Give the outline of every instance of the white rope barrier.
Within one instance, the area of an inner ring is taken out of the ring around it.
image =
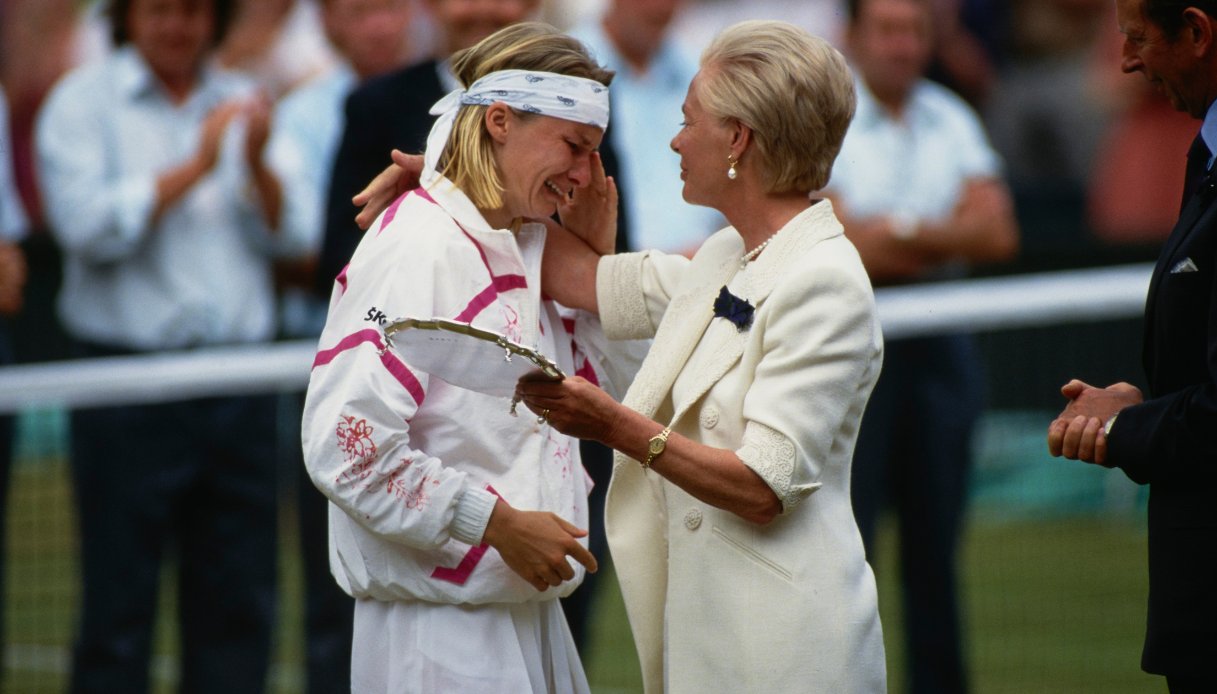
[[[0,413],[38,407],[74,408],[156,402],[222,395],[232,395],[302,390],[306,384],[316,345],[314,340],[192,350],[188,352],[97,358],[11,366],[0,369]]]
[[[76,360],[0,368],[0,414],[41,407],[75,408],[165,401],[224,395],[298,391],[305,388],[316,345],[313,339],[247,346],[202,349],[189,352]],[[1152,265],[1135,265],[957,281],[877,290],[878,313],[886,340],[968,330],[974,332],[1129,318],[1141,315]]]
[[[1153,264],[1138,264],[1103,268],[966,280],[876,290],[876,299],[879,318],[886,339],[948,333],[958,331],[975,332],[1131,318],[1142,314]]]

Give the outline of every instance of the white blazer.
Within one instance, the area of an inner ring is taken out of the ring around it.
[[[829,201],[823,199],[789,222],[739,279],[743,242],[733,227],[714,234],[692,260],[650,252],[605,257],[598,268],[597,291],[603,325],[610,338],[654,336],[654,344],[623,403],[703,444],[732,450],[771,486],[783,503],[783,514],[763,527],[700,501],[628,457],[617,453],[606,505],[607,533],[648,693],[763,692],[885,692],[885,664],[875,585],[852,513],[849,490],[851,460],[861,416],[882,364],[882,344],[870,282]],[[726,284],[756,307],[751,325],[744,331],[713,315],[713,302]],[[671,396],[679,378],[679,402]],[[696,372],[683,373],[692,360]]]

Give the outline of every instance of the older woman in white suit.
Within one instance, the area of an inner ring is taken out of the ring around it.
[[[545,286],[558,301],[597,312],[610,338],[655,338],[649,354],[622,404],[577,376],[555,383],[521,382],[516,395],[563,433],[602,441],[617,451],[606,511],[609,542],[642,667],[646,692],[884,692],[885,664],[874,580],[853,517],[849,493],[851,459],[863,410],[881,367],[882,345],[869,278],[828,201],[814,194],[825,186],[854,110],[853,80],[841,55],[824,41],[786,23],[755,21],[728,28],[706,50],[683,107],[685,122],[670,146],[680,155],[685,200],[718,209],[732,225],[713,235],[692,259],[650,252],[600,256],[608,232],[584,225],[580,237],[553,227],[547,241]]]

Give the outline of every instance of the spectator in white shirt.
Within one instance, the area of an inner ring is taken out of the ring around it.
[[[275,326],[271,258],[299,249],[292,237],[275,233],[281,194],[262,161],[270,113],[245,79],[209,68],[210,55],[224,33],[233,6],[229,0],[116,0],[109,8],[116,50],[101,61],[70,72],[53,90],[38,118],[36,148],[47,217],[65,258],[64,284],[59,297],[59,316],[82,356],[135,354],[208,345],[263,342],[273,337]],[[80,410],[71,413],[71,459],[79,511],[83,594],[81,620],[73,658],[72,692],[146,691],[160,580],[166,552],[177,557],[182,691],[259,693],[265,686],[276,600],[276,495],[273,396],[231,396],[196,400]]]
[[[1010,259],[1018,247],[1018,233],[1009,194],[1001,178],[1001,162],[988,142],[978,117],[959,96],[923,78],[932,54],[932,0],[852,0],[847,44],[858,81],[858,108],[833,172],[828,188],[875,287],[957,276],[971,264]],[[946,335],[887,341],[882,374],[867,406],[854,456],[851,496],[870,562],[875,564],[875,530],[880,511],[889,504],[897,513],[911,694],[960,694],[968,689],[956,591],[956,551],[964,517],[972,435],[983,398],[979,357],[970,335]]]

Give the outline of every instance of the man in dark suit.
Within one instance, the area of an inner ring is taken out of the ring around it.
[[[1149,485],[1149,610],[1142,669],[1165,676],[1172,694],[1217,692],[1217,673],[1211,663],[1217,652],[1217,283],[1217,181],[1213,178],[1212,157],[1217,137],[1217,0],[1117,0],[1117,18],[1125,39],[1122,68],[1126,73],[1141,72],[1180,110],[1204,121],[1188,156],[1187,176],[1179,220],[1166,242],[1153,273],[1146,305],[1143,359],[1150,391],[1147,400],[1136,387],[1124,382],[1100,389],[1075,380],[1062,387],[1069,404],[1048,429],[1050,453],[1121,469],[1135,482]]]

